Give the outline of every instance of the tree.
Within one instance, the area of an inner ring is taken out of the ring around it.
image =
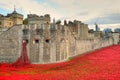
[[[94,29],[89,29],[88,33],[89,32],[90,33],[94,33]]]
[[[24,25],[28,25],[28,19],[26,17],[23,21],[23,23]]]
[[[61,24],[61,20],[59,20],[55,23],[59,25]]]

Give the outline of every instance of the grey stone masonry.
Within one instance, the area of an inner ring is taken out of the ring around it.
[[[6,31],[5,31],[1,34],[0,35],[0,62],[12,62],[16,60],[19,56],[21,51],[21,44],[22,46],[21,41],[21,34],[22,36],[21,31],[21,27],[19,26],[15,26],[13,27],[12,27]]]
[[[84,24],[80,22],[80,23],[77,24],[76,28],[72,28],[75,26],[65,25],[56,25],[58,24],[53,25],[46,23],[45,23],[41,25],[32,24],[27,26],[23,25],[20,25],[12,27],[6,31],[1,34],[0,35],[0,62],[13,62],[17,60],[20,55],[21,51],[22,40],[26,40],[27,42],[27,49],[29,58],[31,62],[32,63],[43,64],[59,62],[65,61],[69,59],[69,57],[71,57],[79,55],[87,52],[92,50],[99,49],[103,47],[109,46],[115,44],[119,41],[119,35],[117,34],[113,34],[113,37],[107,38],[108,39],[98,38],[94,37],[93,39],[89,39],[88,36],[88,29],[87,25]],[[83,27],[85,26],[86,28]],[[82,29],[82,33],[81,31]],[[84,32],[85,31],[87,32]]]

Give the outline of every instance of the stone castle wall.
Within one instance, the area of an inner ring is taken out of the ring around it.
[[[67,26],[55,25],[51,25],[45,24],[41,26],[33,25],[25,26],[23,25],[19,26],[15,26],[0,35],[0,62],[14,62],[20,56],[21,50],[22,40],[26,40],[28,42],[27,47],[28,55],[32,63],[42,63],[40,64],[48,63],[52,63],[64,61],[68,60],[71,57],[86,53],[86,52],[90,51],[115,44],[117,44],[118,40],[119,40],[119,36],[117,34],[113,35],[113,37],[105,39],[101,38],[87,39],[82,39],[78,38],[72,33],[71,29]]]
[[[20,35],[21,31],[20,33],[21,29],[20,28],[22,27],[16,26],[14,27],[9,28],[7,31],[6,31],[0,34],[0,62],[12,62],[16,60],[19,56],[21,51],[21,44],[22,46],[20,38],[22,37],[20,37],[21,33]]]

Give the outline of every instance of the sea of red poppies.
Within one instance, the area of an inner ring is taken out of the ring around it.
[[[120,45],[115,45],[111,46],[98,50],[82,55],[76,57],[69,61],[60,63],[48,64],[32,64],[21,66],[14,66],[10,64],[6,63],[1,63],[0,66],[0,80],[120,80]]]

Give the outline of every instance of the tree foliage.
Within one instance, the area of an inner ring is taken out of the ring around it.
[[[59,20],[55,23],[57,24],[61,24],[61,20]]]
[[[26,17],[23,21],[23,23],[24,25],[28,25],[28,19]]]

